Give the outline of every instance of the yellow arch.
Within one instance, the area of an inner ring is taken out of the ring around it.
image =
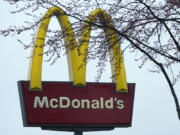
[[[73,67],[76,68],[77,64],[76,61],[77,63],[76,57],[77,59],[76,49],[73,50],[69,47],[77,47],[77,41],[76,43],[74,32],[71,25],[69,20],[62,9],[55,7],[51,7],[44,16],[40,24],[39,25],[38,31],[36,35],[35,40],[34,42],[35,46],[33,49],[33,55],[32,53],[33,58],[30,64],[28,79],[30,79],[30,89],[32,90],[36,90],[41,89],[41,82],[42,64],[42,60],[43,56],[39,56],[43,54],[44,44],[46,33],[50,20],[53,15],[56,15],[57,18],[61,28],[68,36],[65,36],[64,41],[65,42],[68,62],[69,74],[70,80],[73,81]]]
[[[116,83],[116,90],[122,92],[126,92],[128,91],[127,86],[126,76],[124,63],[121,48],[120,50],[120,45],[118,35],[115,30],[109,29],[108,28],[114,28],[113,23],[110,16],[109,16],[105,10],[101,9],[97,9],[92,12],[91,13],[87,19],[87,20],[84,27],[85,27],[82,31],[78,44],[80,47],[80,54],[86,54],[84,55],[80,55],[79,58],[80,59],[78,64],[83,65],[81,68],[82,71],[86,71],[86,65],[83,60],[87,58],[87,53],[89,42],[91,29],[92,27],[91,22],[92,24],[97,17],[98,17],[101,22],[101,23],[105,23],[106,27],[103,28],[105,35],[108,40],[109,45],[108,48],[112,48],[109,51],[110,56],[111,68],[113,78],[112,82]],[[80,78],[86,77],[85,76],[86,72],[81,72],[81,76]]]
[[[46,13],[43,19],[40,24],[37,35],[36,35],[34,43],[35,45],[33,52],[33,58],[31,64],[30,62],[29,75],[28,79],[30,79],[30,90],[40,90],[42,86],[41,85],[42,60],[43,56],[42,57],[44,47],[44,43],[47,29],[51,18],[55,14],[59,22],[61,29],[65,32],[65,36],[64,40],[66,48],[68,64],[70,82],[71,80],[75,86],[84,85],[86,84],[86,63],[85,61],[87,57],[87,52],[89,41],[91,28],[92,26],[88,23],[90,22],[94,22],[95,18],[98,17],[102,22],[106,22],[107,24],[106,25],[110,27],[114,27],[109,15],[103,10],[102,9],[98,9],[93,11],[88,18],[86,23],[83,25],[87,26],[83,29],[78,43],[77,44],[76,40],[72,26],[68,18],[65,13],[62,9],[55,7],[51,7]],[[126,92],[128,91],[127,86],[126,77],[123,59],[122,54],[118,40],[118,37],[116,32],[111,29],[105,28],[104,29],[106,37],[107,38],[109,38],[109,47],[112,46],[112,47],[109,52],[110,52],[112,75],[115,75],[113,82],[116,82],[116,90],[120,92]],[[79,50],[82,55],[78,55],[78,50]]]

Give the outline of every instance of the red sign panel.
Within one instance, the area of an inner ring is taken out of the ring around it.
[[[109,83],[87,83],[85,87],[74,87],[73,83],[67,82],[42,82],[43,91],[29,91],[29,81],[19,81],[18,83],[22,110],[24,126],[40,126],[44,125],[61,126],[75,126],[79,125],[92,126],[131,126],[134,96],[135,84],[128,84],[128,93],[120,93],[116,92],[115,88],[115,84]]]

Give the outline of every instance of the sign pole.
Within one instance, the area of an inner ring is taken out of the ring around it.
[[[81,131],[74,131],[74,135],[83,135],[83,132]]]

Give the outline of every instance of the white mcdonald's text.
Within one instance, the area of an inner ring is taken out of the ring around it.
[[[47,96],[43,96],[41,99],[39,96],[35,96],[34,101],[34,109],[41,108],[47,108],[58,109],[56,108],[63,109],[67,109],[72,107],[74,109],[113,109],[115,108],[120,109],[124,109],[125,105],[124,106],[124,101],[120,99],[111,97],[112,98],[106,99],[105,99],[102,97],[101,97],[98,99],[90,99],[92,100],[86,99],[70,99],[69,97],[65,97],[53,98],[49,99]]]

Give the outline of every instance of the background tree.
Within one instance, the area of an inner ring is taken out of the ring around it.
[[[13,14],[23,14],[30,18],[30,19],[24,22],[24,25],[20,26],[10,26],[9,28],[0,30],[0,34],[4,36],[15,35],[20,35],[28,31],[32,34],[32,40],[34,36],[33,32],[43,18],[41,13],[44,13],[48,9],[53,6],[61,7],[70,18],[72,18],[72,25],[77,38],[80,36],[82,26],[85,27],[89,27],[83,24],[87,23],[92,26],[92,29],[96,31],[91,34],[91,44],[88,50],[88,57],[87,62],[93,59],[98,59],[98,73],[96,79],[99,80],[104,69],[105,62],[107,61],[108,51],[112,47],[107,47],[110,39],[106,39],[103,29],[111,29],[118,34],[119,38],[117,42],[121,42],[123,53],[129,52],[137,54],[135,60],[139,63],[139,67],[142,68],[146,64],[151,64],[150,72],[162,73],[167,81],[176,105],[178,117],[180,120],[180,108],[178,99],[175,92],[174,86],[180,77],[180,70],[176,70],[180,63],[180,46],[179,42],[180,38],[180,11],[179,7],[180,3],[179,0],[113,0],[115,1],[103,0],[99,1],[95,0],[73,0],[69,1],[49,0],[4,0],[17,9],[11,12]],[[63,37],[66,36],[62,30],[54,30],[48,29],[47,39],[44,45],[48,49],[43,53],[49,57],[48,62],[49,60],[53,65],[60,56],[64,47]],[[87,20],[88,14],[96,8],[101,8],[107,11],[113,21],[115,27],[109,27],[106,23],[102,23],[104,16],[99,17],[93,22]],[[18,40],[25,48],[29,48],[33,47],[33,41],[26,45],[23,40]]]

